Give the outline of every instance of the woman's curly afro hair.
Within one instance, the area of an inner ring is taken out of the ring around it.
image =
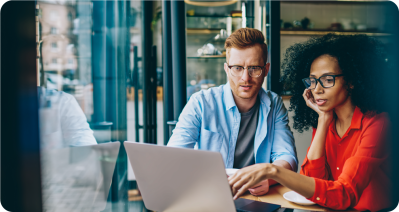
[[[363,114],[370,115],[385,111],[382,102],[383,91],[381,87],[384,82],[389,65],[384,47],[382,43],[371,37],[364,35],[344,35],[328,34],[321,37],[313,37],[303,43],[298,43],[288,48],[285,54],[285,58],[282,64],[283,74],[282,81],[289,86],[292,92],[292,96],[289,111],[295,111],[293,128],[301,132],[308,130],[310,126],[316,128],[318,117],[317,113],[307,106],[302,96],[305,88],[301,80],[309,76],[311,64],[317,58],[322,55],[329,55],[336,58],[344,76],[343,77],[346,83],[352,102],[355,106],[359,107]]]

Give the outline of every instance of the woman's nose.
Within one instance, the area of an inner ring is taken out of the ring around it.
[[[314,90],[315,93],[322,93],[324,88],[322,86],[320,82],[316,82],[316,86]]]

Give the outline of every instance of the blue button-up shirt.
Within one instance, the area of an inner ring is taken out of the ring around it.
[[[229,83],[217,87],[195,93],[191,97],[181,113],[177,124],[169,141],[168,146],[189,148],[194,148],[196,144],[199,149],[221,152],[226,168],[232,168],[234,163],[234,157],[236,144],[240,126],[241,115],[235,103]],[[296,152],[293,135],[288,125],[288,114],[281,98],[273,92],[267,91],[262,88],[259,93],[260,100],[259,117],[254,142],[254,155],[256,163],[271,163],[277,160],[286,160],[295,172],[297,169],[297,161]]]

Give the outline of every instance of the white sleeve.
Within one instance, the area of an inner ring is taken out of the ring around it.
[[[97,143],[93,135],[93,131],[91,130],[87,121],[86,117],[83,112],[75,98],[71,95],[61,91],[59,103],[61,127],[63,137],[64,147],[73,146],[80,146],[97,144]]]

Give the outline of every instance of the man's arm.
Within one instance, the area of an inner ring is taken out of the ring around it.
[[[67,93],[61,92],[59,93],[60,97],[59,104],[61,121],[61,125],[64,143],[63,145],[66,147],[71,146],[81,146],[97,144],[97,142],[93,135],[93,131],[91,130],[86,118],[86,117],[75,98],[71,95]]]
[[[178,121],[171,137],[167,145],[167,146],[178,147],[190,148],[194,148],[195,145],[199,138],[201,127],[202,113],[200,104],[196,97],[198,95],[194,94],[187,103],[179,117]]]
[[[272,146],[271,156],[271,160],[274,165],[277,161],[277,165],[287,168],[289,164],[290,170],[297,172],[298,163],[295,144],[293,135],[288,124],[288,112],[285,107],[280,96],[276,100],[276,104],[274,110],[275,110],[274,133],[274,138]],[[283,163],[278,161],[286,161],[288,164],[283,165]]]
[[[288,125],[288,113],[282,101],[281,97],[277,97],[275,107],[274,137],[271,155],[271,160],[273,164],[295,172],[296,172],[297,168],[297,161],[296,150],[294,142],[294,138],[292,133]],[[251,194],[258,196],[266,194],[269,190],[269,186],[276,184],[277,182],[273,180],[269,179],[263,181],[250,189],[249,190]]]

